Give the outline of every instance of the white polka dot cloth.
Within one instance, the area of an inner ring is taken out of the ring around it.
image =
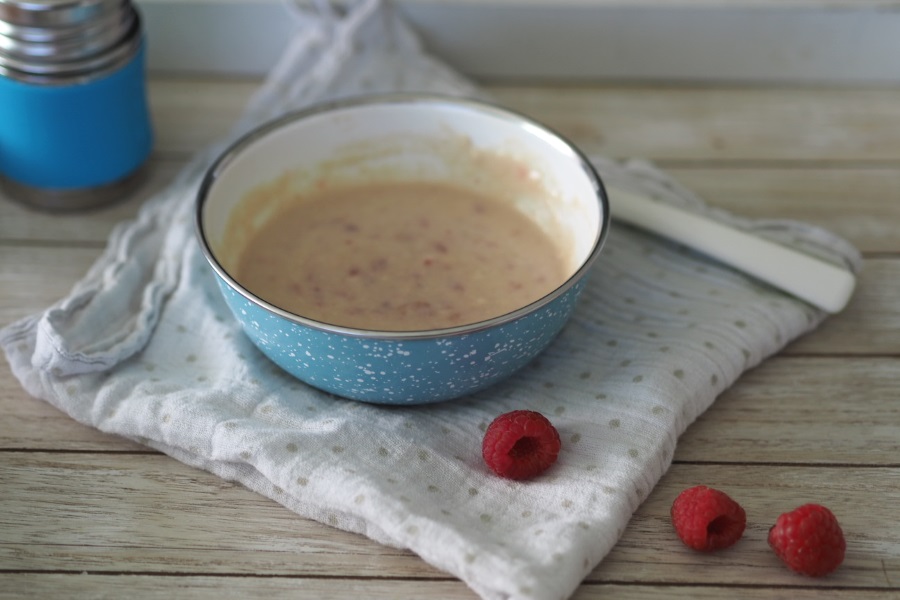
[[[32,395],[47,400],[79,421],[135,440],[270,497],[296,513],[412,552],[462,580],[484,599],[565,599],[617,542],[631,515],[669,466],[678,437],[739,375],[822,321],[822,312],[676,246],[616,224],[572,322],[538,360],[507,382],[464,400],[422,407],[385,408],[335,398],[309,388],[277,370],[248,341],[226,309],[192,233],[192,200],[203,168],[223,148],[221,144],[199,156],[170,188],[147,203],[136,221],[121,225],[110,238],[108,249],[70,295],[48,310],[6,327],[0,337],[15,374]],[[423,54],[416,38],[393,12],[376,0],[368,0],[341,19],[306,14],[296,37],[232,134],[236,135],[262,120],[315,101],[365,91],[411,90],[473,95],[477,90],[449,69]],[[504,481],[487,470],[480,455],[481,440],[487,424],[500,412],[529,408],[546,414],[560,431],[563,445],[557,464],[542,476],[527,482]],[[855,268],[860,262],[856,250],[828,233],[798,223],[742,221],[709,209],[650,165],[595,161],[608,182],[697,210]]]

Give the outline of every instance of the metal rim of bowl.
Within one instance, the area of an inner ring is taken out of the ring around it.
[[[608,196],[599,174],[582,151],[557,132],[525,115],[488,102],[440,95],[411,93],[371,95],[320,103],[305,109],[294,111],[258,127],[233,142],[208,168],[202,180],[195,199],[195,233],[207,262],[219,276],[246,299],[269,312],[295,323],[321,331],[355,338],[401,341],[433,339],[471,334],[517,320],[552,302],[566,293],[584,277],[599,255],[609,231],[610,217]],[[290,123],[335,110],[382,104],[406,104],[410,103],[458,106],[535,128],[559,141],[579,164],[590,181],[601,209],[600,221],[592,249],[576,271],[553,291],[529,304],[508,313],[483,321],[448,328],[409,331],[369,330],[337,325],[314,320],[282,309],[256,296],[232,277],[215,256],[206,237],[203,221],[203,209],[212,187],[220,175],[244,149]]]
[[[86,28],[74,31],[74,36],[64,37],[48,40],[29,40],[0,32],[0,51],[7,56],[14,57],[30,64],[48,62],[63,63],[87,58],[115,46],[132,28],[136,17],[133,9],[126,7],[121,10]]]
[[[30,27],[54,27],[67,26],[91,20],[115,8],[119,5],[128,3],[128,0],[0,0],[0,20],[15,25]]]
[[[16,81],[41,85],[65,85],[94,80],[114,71],[131,60],[143,42],[143,38],[139,13],[135,11],[132,26],[116,44],[107,51],[79,60],[58,63],[26,61],[0,53],[0,74]]]

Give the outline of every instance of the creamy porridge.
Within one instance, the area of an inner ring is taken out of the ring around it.
[[[293,313],[325,323],[358,328],[391,331],[429,330],[472,323],[498,316],[533,302],[559,287],[568,275],[563,255],[547,233],[508,202],[443,183],[409,181],[326,188],[283,204],[281,208],[248,239],[239,258],[235,277],[250,291],[272,304]]]

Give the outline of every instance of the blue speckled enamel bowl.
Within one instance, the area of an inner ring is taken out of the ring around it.
[[[609,226],[608,200],[599,176],[578,149],[547,128],[519,114],[476,101],[417,95],[400,95],[350,99],[294,113],[263,126],[234,143],[209,169],[198,193],[196,220],[198,237],[228,306],[254,344],[282,369],[310,385],[339,396],[374,403],[408,405],[438,402],[474,393],[513,375],[549,345],[570,318],[592,264],[598,257]],[[356,329],[320,322],[284,310],[257,297],[232,276],[243,241],[230,234],[236,218],[251,226],[275,211],[262,205],[257,213],[247,213],[246,202],[252,192],[277,180],[294,194],[313,187],[322,177],[349,182],[419,180],[463,182],[489,194],[494,180],[475,156],[495,155],[518,161],[539,192],[514,198],[515,205],[543,226],[550,227],[569,261],[569,276],[553,292],[512,312],[470,325],[423,331],[377,331]]]

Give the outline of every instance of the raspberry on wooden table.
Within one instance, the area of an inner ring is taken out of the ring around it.
[[[707,552],[725,548],[735,544],[743,533],[746,526],[746,515],[743,508],[726,494],[718,490],[701,485],[686,489],[680,493],[673,503],[671,510],[672,522],[678,536],[686,545],[695,550]]]
[[[542,473],[555,463],[561,447],[560,439],[557,431],[550,421],[539,412],[527,410],[517,410],[500,415],[489,425],[483,438],[482,449],[483,458],[491,470],[502,477],[517,480],[529,479]]]
[[[812,577],[821,577],[834,571],[843,561],[846,548],[846,542],[841,528],[834,514],[826,507],[816,504],[806,504],[781,515],[768,533],[768,543],[775,553],[791,570]]]

